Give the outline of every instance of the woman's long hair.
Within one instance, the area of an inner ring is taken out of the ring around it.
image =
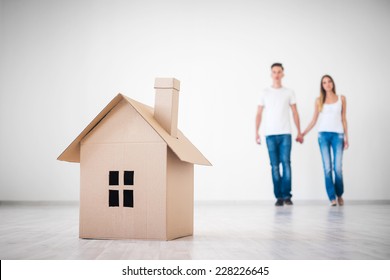
[[[331,81],[333,85],[333,89],[332,89],[335,94],[336,94],[336,86],[332,77],[331,76],[326,74],[321,78],[320,89],[319,107],[319,111],[321,112],[323,108],[323,104],[325,103],[326,99],[326,92],[324,88],[323,87],[323,82],[324,78],[329,78]]]

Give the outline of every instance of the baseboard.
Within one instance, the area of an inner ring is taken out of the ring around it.
[[[249,206],[254,205],[273,205],[274,200],[197,200],[194,202],[195,206],[205,206],[210,205],[219,206],[217,205],[224,206],[228,205],[233,206],[242,206],[244,205]],[[13,205],[18,206],[79,206],[79,201],[24,201],[4,200],[0,202],[0,206],[9,206]],[[376,199],[368,200],[351,200],[345,199],[345,205],[385,205],[390,204],[390,200],[374,200]],[[330,203],[326,200],[300,200],[294,199],[293,201],[295,206],[304,205],[326,205]]]
[[[79,205],[79,201],[33,201],[25,201],[7,200],[2,200],[4,201],[0,201],[0,206],[13,205],[35,206],[46,206],[44,205],[51,206],[77,206]]]

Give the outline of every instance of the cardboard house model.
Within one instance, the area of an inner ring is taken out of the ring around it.
[[[119,94],[104,108],[58,158],[58,160],[80,163],[80,223],[79,234],[81,238],[112,239],[150,239],[169,240],[193,234],[193,208],[194,164],[212,165],[189,140],[177,129],[180,82],[173,78],[155,78],[155,108],[145,105],[123,95]]]

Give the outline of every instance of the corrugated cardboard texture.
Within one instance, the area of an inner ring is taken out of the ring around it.
[[[193,234],[194,164],[212,165],[187,138],[177,129],[178,109],[178,97],[180,84],[177,79],[156,79],[156,112],[152,108],[120,94],[115,97],[63,152],[57,159],[80,163],[80,238],[111,239],[150,239],[169,240]]]
[[[156,89],[155,100],[154,117],[161,126],[173,137],[177,138],[178,124],[178,114],[179,96],[179,92],[174,89]]]
[[[180,160],[196,164],[207,165],[212,165],[191,142],[178,130],[177,138],[170,136],[168,132],[159,124],[153,116],[153,108],[152,108],[134,100],[119,93],[80,134],[64,151],[57,159],[72,162],[80,162],[80,142],[106,115],[110,111],[123,99],[127,101],[146,121],[160,136],[180,159]]]
[[[177,90],[180,90],[180,81],[174,78],[156,78],[155,81],[154,88],[173,88]]]
[[[163,140],[156,132],[133,107],[128,104],[125,100],[121,100],[101,121],[87,136],[82,139],[81,143],[113,143],[136,142],[164,142]]]
[[[167,166],[167,235],[168,239],[173,239],[185,236],[192,235],[193,233],[194,185],[194,165],[186,162],[180,161],[174,153],[168,147]]]
[[[81,178],[80,201],[80,238],[109,239],[167,239],[166,232],[166,176],[167,146],[165,142],[160,143],[126,143],[100,144],[90,143],[81,145]],[[134,196],[134,208],[123,207],[123,189],[133,190]],[[109,207],[109,190],[119,190],[119,207]],[[123,185],[124,170],[134,170],[134,185]],[[119,186],[109,186],[109,171],[119,171]]]
[[[153,110],[152,108],[124,96],[124,98],[130,102],[131,104],[142,116],[156,131],[163,139],[173,151],[179,158],[180,160],[196,164],[205,165],[212,165],[202,154],[184,135],[179,129],[177,138],[170,136],[165,130],[157,121],[154,117]]]
[[[123,98],[124,97],[120,94],[119,94],[113,98],[106,106],[88,125],[75,139],[61,154],[57,159],[58,160],[73,162],[80,162],[80,143],[83,138],[95,127],[100,120],[104,118],[106,114],[120,102]]]
[[[166,195],[166,161],[167,145],[137,112],[123,99],[116,107],[112,109],[102,121],[98,123],[90,133],[81,142],[81,182],[80,205],[80,238],[103,238],[112,239],[121,238],[166,239],[166,203],[164,199]],[[124,190],[133,190],[134,208],[123,207],[123,196]],[[119,190],[119,207],[109,207],[108,200],[109,190]],[[119,171],[119,185],[109,186],[109,171]],[[134,171],[134,185],[124,185],[124,171]]]

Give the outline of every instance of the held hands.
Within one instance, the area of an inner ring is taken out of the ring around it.
[[[304,140],[304,134],[300,133],[298,133],[296,140],[296,142],[300,142],[298,143],[303,144]]]
[[[297,135],[296,142],[300,142],[298,143],[303,144],[304,140],[305,133],[304,135],[304,133],[300,133]],[[349,148],[349,144],[348,137],[345,136],[344,139],[344,149],[348,149]],[[256,133],[256,143],[260,145],[261,143],[261,139],[259,133]]]
[[[304,140],[304,135],[300,133],[297,136],[296,141],[302,144],[303,144]],[[259,133],[256,133],[256,143],[260,145],[261,145],[261,139]]]

